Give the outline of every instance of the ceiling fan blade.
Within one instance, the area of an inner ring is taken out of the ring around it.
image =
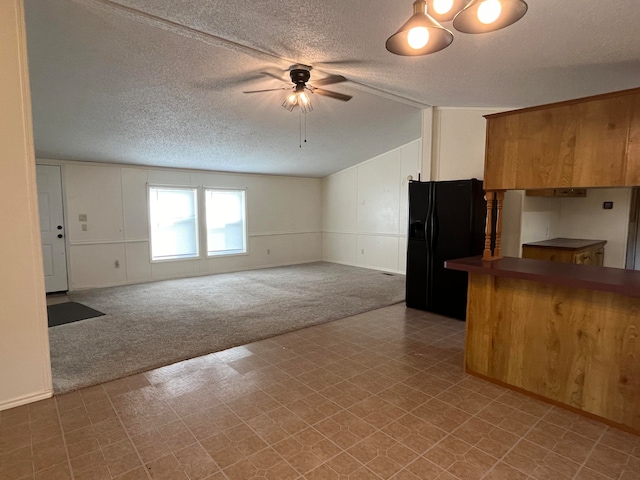
[[[281,87],[280,88],[264,89],[260,90],[246,91],[241,92],[243,93],[258,93],[274,91],[283,90],[287,88],[285,87]]]
[[[311,83],[315,86],[320,86],[332,84],[339,83],[347,81],[347,80],[348,79],[341,75],[331,75],[329,77],[317,80],[312,80]]]
[[[267,71],[263,71],[262,74],[269,76],[278,80],[284,83],[289,83],[291,82],[287,80],[278,75],[275,74]]]
[[[315,62],[316,65],[324,66],[341,65],[356,65],[366,63],[362,60],[350,59],[346,59],[344,60],[327,61],[319,62]]]
[[[316,88],[315,88],[311,91],[315,94],[317,94],[343,101],[349,101],[352,97],[352,96],[339,93],[322,89]]]

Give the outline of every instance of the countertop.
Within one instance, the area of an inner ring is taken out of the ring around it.
[[[629,296],[640,297],[640,271],[629,270],[589,265],[582,265],[533,259],[509,257],[493,261],[483,261],[479,256],[445,261],[445,267],[454,270],[513,278],[562,285],[570,287],[611,292]]]
[[[523,246],[558,248],[562,249],[575,250],[583,248],[590,247],[597,245],[603,245],[608,242],[605,240],[584,239],[566,238],[555,238],[541,241],[525,243]]]

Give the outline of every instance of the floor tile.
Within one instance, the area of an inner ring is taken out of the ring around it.
[[[493,480],[596,480],[601,479],[638,480],[640,476],[640,438],[463,373],[464,323],[404,307],[400,304],[171,365],[0,413],[0,478],[10,480],[112,480],[332,480],[414,480],[419,479],[452,480],[478,479]]]

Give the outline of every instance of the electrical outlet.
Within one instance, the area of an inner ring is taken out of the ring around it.
[[[115,260],[115,268],[120,268],[120,264],[119,260]]]
[[[267,249],[267,254],[270,255],[270,249]]]
[[[364,249],[361,249],[361,254],[364,254]]]
[[[81,223],[81,227],[82,231],[87,231],[87,225],[88,224],[84,223],[82,225]]]

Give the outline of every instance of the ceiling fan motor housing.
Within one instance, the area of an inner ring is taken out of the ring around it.
[[[300,69],[294,69],[290,71],[290,75],[292,82],[296,84],[296,85],[301,84],[305,84],[310,78],[310,73],[308,70]]]

